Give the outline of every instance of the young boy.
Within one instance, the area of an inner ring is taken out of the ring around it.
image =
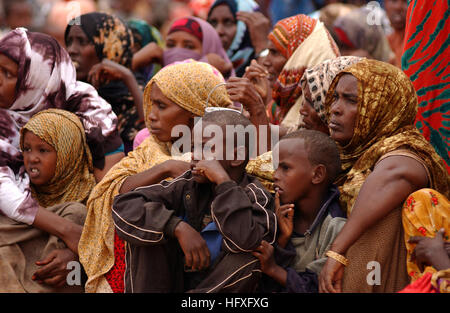
[[[233,140],[231,159],[227,157],[227,149],[223,149],[222,157],[193,160],[189,170],[174,180],[139,188],[116,197],[113,206],[113,219],[118,235],[127,242],[126,251],[125,292],[183,292],[188,290],[192,292],[253,292],[260,277],[259,262],[251,253],[264,240],[273,243],[275,239],[276,217],[273,211],[273,198],[257,179],[245,173],[250,147],[248,135],[244,145],[237,144],[238,140]],[[202,122],[195,125],[194,130],[203,132],[208,126],[218,125],[223,132],[223,148],[231,136],[226,131],[226,125],[247,127],[251,125],[250,121],[237,111],[216,111],[203,115]],[[212,153],[220,151],[218,146],[208,146],[214,137],[203,135],[201,140],[203,151],[208,147]],[[245,154],[245,158],[239,158],[243,150]]]
[[[318,276],[326,260],[325,255],[334,239],[345,223],[344,215],[339,206],[339,191],[332,183],[339,173],[341,164],[337,146],[330,137],[320,132],[312,130],[302,130],[285,135],[274,148],[274,155],[280,158],[274,174],[275,198],[275,209],[278,220],[279,234],[275,248],[265,241],[252,253],[261,261],[261,270],[272,279],[264,279],[263,291],[312,292],[318,292]]]

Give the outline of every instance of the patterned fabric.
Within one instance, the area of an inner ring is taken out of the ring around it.
[[[183,159],[183,155],[173,155],[170,143],[159,142],[154,136],[150,136],[136,149],[114,166],[103,179],[94,189],[87,203],[88,213],[79,245],[80,260],[84,267],[88,276],[86,287],[86,292],[93,292],[112,291],[104,275],[111,270],[118,271],[115,265],[115,252],[120,250],[114,247],[114,227],[111,214],[112,203],[122,184],[126,178],[146,170],[169,159]],[[197,115],[203,115],[209,93],[216,85],[225,81],[217,70],[208,64],[200,62],[190,61],[167,66],[157,73],[146,87],[144,94],[144,110],[147,118],[152,105],[150,94],[153,83],[157,83],[164,95],[185,109]],[[232,104],[224,86],[215,89],[210,98],[209,105],[226,107]],[[123,272],[119,275],[115,274],[109,276],[123,279]],[[146,122],[148,127],[150,122],[148,117]]]
[[[56,151],[57,155],[57,161],[55,175],[47,184],[40,186],[35,186],[31,184],[32,193],[42,207],[47,207],[71,201],[84,203],[87,199],[95,184],[95,179],[93,175],[92,157],[88,146],[87,145],[83,126],[76,115],[67,111],[56,109],[48,109],[35,114],[21,130],[20,148],[24,150],[24,139],[25,131],[30,131],[53,147]]]
[[[237,20],[236,27],[236,33],[230,46],[227,53],[233,64],[237,76],[241,77],[245,73],[245,69],[250,63],[254,56],[254,48],[253,48],[249,32],[245,23],[241,21]],[[259,5],[253,0],[216,0],[209,10],[208,19],[214,8],[222,4],[226,4],[229,8],[236,21],[236,12],[253,12],[260,11]]]
[[[270,115],[271,124],[280,124],[288,128],[295,128],[299,121],[299,115],[300,98],[302,91],[300,80],[305,70],[328,59],[336,58],[341,55],[334,41],[321,21],[314,21],[315,26],[309,36],[301,42],[292,54],[284,66],[274,86],[272,93],[272,97],[275,102],[276,107],[273,111],[275,114]],[[293,41],[298,42],[298,40]]]
[[[410,151],[425,163],[430,175],[430,187],[444,194],[448,195],[450,191],[450,180],[442,160],[436,153],[432,147],[413,125],[417,110],[417,97],[411,82],[407,76],[395,66],[376,60],[363,59],[362,61],[348,67],[338,74],[330,86],[325,104],[325,109],[329,110],[337,83],[343,74],[350,73],[358,79],[358,114],[352,139],[346,146],[341,147],[341,158],[344,174],[337,180],[341,193],[341,204],[350,216],[353,205],[365,180],[369,176],[378,160],[387,153],[402,148]]]
[[[176,20],[171,26],[168,32],[168,35],[174,32],[181,31],[188,33],[194,36],[201,42],[203,41],[203,35],[202,30],[199,24],[199,23],[192,19],[186,18],[181,18],[183,19]]]
[[[309,17],[303,14],[299,14],[291,17],[286,18],[278,22],[274,27],[271,33],[269,33],[268,38],[275,46],[282,55],[287,59],[289,59],[297,48],[312,32],[317,22],[317,20]]]
[[[450,67],[448,66],[450,51],[448,32],[450,25],[450,1],[442,1],[410,0],[407,15],[405,35],[405,45],[402,60],[402,69],[410,78],[416,90],[418,97],[418,113],[415,121],[415,125],[435,149],[437,153],[441,156],[446,164],[447,173],[450,173],[450,154],[449,150],[450,138],[450,110],[449,101]]]
[[[0,109],[0,211],[9,217],[19,221],[31,224],[38,205],[30,197],[29,179],[24,170],[21,154],[19,150],[20,128],[25,125],[34,114],[49,108],[59,108],[74,112],[82,121],[89,145],[97,153],[94,157],[94,165],[96,159],[99,168],[103,168],[104,160],[104,153],[110,149],[114,150],[121,145],[120,139],[116,137],[117,118],[109,104],[99,97],[95,89],[90,85],[77,81],[75,69],[65,49],[60,46],[55,39],[43,34],[30,32],[22,28],[18,28],[4,36],[0,41],[0,52],[18,63],[18,78],[16,88],[16,100],[9,109]],[[23,213],[18,213],[21,209]]]
[[[436,269],[430,266],[426,267],[422,273],[418,266],[411,258],[413,252],[416,245],[408,242],[409,238],[413,236],[424,236],[434,238],[436,234],[441,228],[445,228],[444,240],[450,243],[450,202],[445,196],[434,190],[430,189],[422,189],[410,195],[404,203],[402,213],[402,220],[405,233],[404,237],[407,250],[407,270],[413,282],[428,272],[432,274],[437,273]]]
[[[307,84],[306,85],[311,94],[314,108],[321,120],[326,124],[328,124],[324,107],[327,92],[330,85],[336,75],[342,70],[348,66],[356,63],[362,60],[362,58],[353,56],[343,56],[333,59],[327,60],[317,65],[307,69],[304,73],[299,85]]]
[[[390,62],[395,56],[391,49],[388,41],[383,30],[382,26],[375,23],[370,24],[368,23],[370,11],[369,11],[364,8],[356,9],[347,14],[336,19],[333,25],[333,29],[339,41],[348,49],[362,49],[368,52],[374,59],[386,62]]]
[[[95,12],[84,14],[78,17],[80,26],[90,41],[94,44],[97,56],[101,60],[105,58],[130,68],[133,54],[131,49],[134,43],[133,36],[131,30],[117,17],[103,13]],[[67,43],[67,37],[72,25],[76,24],[74,19],[67,26],[65,33],[66,45]]]

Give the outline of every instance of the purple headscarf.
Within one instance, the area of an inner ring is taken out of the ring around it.
[[[179,61],[182,61],[186,59],[192,59],[203,62],[208,63],[207,54],[213,53],[218,55],[228,63],[232,63],[223,47],[219,36],[214,28],[206,21],[202,19],[195,17],[191,16],[187,18],[197,22],[200,26],[202,33],[202,52],[200,56],[197,52],[189,51],[185,51],[189,49],[175,48],[168,49],[164,52],[163,61],[163,66]],[[235,76],[235,72],[233,68],[230,74],[226,79],[230,77]],[[181,19],[185,19],[185,17]]]

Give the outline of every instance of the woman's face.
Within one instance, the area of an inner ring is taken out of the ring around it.
[[[328,135],[329,133],[328,126],[322,121],[314,108],[312,97],[310,90],[305,81],[302,85],[302,89],[304,100],[300,106],[300,114],[302,115],[303,123],[305,124],[305,128],[307,129],[320,131]]]
[[[287,60],[284,55],[280,53],[276,47],[272,42],[273,41],[268,40],[268,47],[269,53],[264,59],[263,64],[266,68],[268,70],[269,74],[268,78],[270,83],[272,89]]]
[[[16,86],[17,82],[18,70],[18,64],[13,60],[3,54],[0,54],[0,108],[9,109],[13,104],[15,100]]]
[[[152,107],[149,114],[150,126],[150,133],[157,137],[158,140],[164,142],[174,141],[179,138],[172,136],[172,128],[178,125],[186,125],[191,128],[193,127],[193,114],[166,97],[156,83],[153,83],[150,96],[152,103]]]
[[[191,50],[200,54],[202,53],[202,43],[198,38],[193,35],[183,31],[177,31],[172,33],[171,33],[167,36],[166,41],[166,47],[167,49],[174,48],[183,48]]]
[[[337,84],[333,96],[332,94],[333,99],[330,108],[330,118],[328,126],[330,131],[330,136],[342,146],[347,145],[351,140],[353,136],[357,118],[358,110],[358,81],[352,74],[343,74],[340,78]]]
[[[73,25],[70,29],[66,41],[67,50],[71,58],[76,70],[77,76],[77,80],[86,81],[88,76],[89,72],[93,66],[101,61],[98,57],[96,53],[95,47],[93,43],[91,43],[89,39],[81,27],[77,25]]]
[[[214,27],[220,38],[224,49],[227,50],[229,49],[236,34],[237,28],[237,22],[230,9],[228,5],[222,4],[214,8],[209,17],[208,22]]]
[[[29,176],[31,182],[35,185],[44,185],[51,181],[55,174],[57,163],[57,152],[53,147],[30,131],[26,131],[24,135],[23,148],[23,154],[25,169]]]
[[[399,30],[404,30],[405,28],[406,22],[406,18],[408,7],[408,1],[406,0],[385,0],[385,9],[391,24],[394,29]]]

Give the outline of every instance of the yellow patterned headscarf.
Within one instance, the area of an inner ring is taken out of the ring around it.
[[[413,236],[424,236],[434,238],[436,234],[441,228],[445,228],[444,241],[450,242],[450,202],[445,196],[434,190],[426,188],[415,192],[408,197],[403,206],[402,213],[402,222],[405,233],[404,238],[407,250],[407,270],[412,282],[413,282],[427,272],[434,274],[438,271],[430,266],[426,267],[422,273],[416,263],[411,257],[416,245],[415,243],[409,243],[409,238]]]
[[[79,258],[88,276],[88,280],[85,287],[85,292],[112,292],[110,287],[104,276],[114,266],[114,227],[111,214],[111,210],[114,198],[118,194],[121,187],[126,178],[146,170],[169,159],[173,159],[169,143],[159,142],[154,136],[150,136],[141,143],[138,148],[130,153],[113,167],[94,189],[87,203],[88,212],[82,235],[79,244]],[[152,84],[156,82],[165,96],[187,110],[199,116],[203,115],[208,95],[217,85],[225,81],[217,70],[208,64],[194,61],[187,61],[165,67],[157,73],[147,85],[144,94],[144,109],[147,127],[149,123],[148,115],[151,110],[152,102],[150,97]],[[227,94],[225,86],[220,86],[210,95],[209,106],[228,106],[232,104]]]
[[[95,184],[95,180],[93,174],[92,157],[88,146],[86,140],[84,129],[82,123],[76,115],[68,111],[57,109],[48,109],[35,114],[20,131],[21,136],[20,143],[22,151],[25,131],[30,131],[50,145],[56,150],[57,156],[57,161],[55,175],[47,184],[40,186],[31,185],[33,195],[38,201],[41,206],[47,207],[66,202],[74,201],[79,202],[85,202],[89,195]]]
[[[433,148],[413,125],[417,110],[417,97],[413,86],[410,80],[401,70],[394,66],[377,60],[364,59],[340,72],[333,81],[327,94],[325,109],[329,110],[337,83],[341,76],[348,72],[358,79],[358,114],[352,139],[347,145],[341,148],[341,157],[344,173],[337,181],[341,192],[341,204],[349,215],[362,185],[373,169],[378,160],[385,154],[402,148],[410,151],[421,159],[425,163],[430,174],[430,187],[448,196],[450,185],[449,177],[442,160],[436,153]]]

